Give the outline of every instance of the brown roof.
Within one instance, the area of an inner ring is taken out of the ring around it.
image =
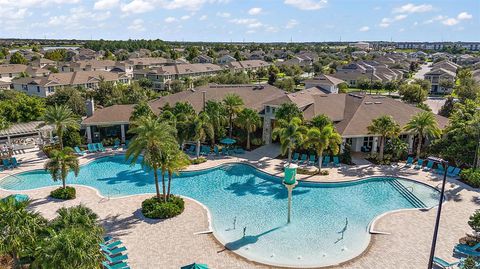
[[[129,122],[129,119],[133,110],[134,105],[114,105],[96,110],[92,116],[87,118],[83,120],[82,124],[87,125],[100,125],[105,124],[103,125],[116,124],[124,124]]]
[[[85,84],[91,81],[99,81],[101,77],[106,81],[116,81],[122,76],[117,73],[108,72],[104,71],[78,71],[76,72],[54,73],[49,74],[47,77],[31,78],[27,78],[15,79],[12,83],[19,84],[27,84],[32,83],[44,86],[48,84],[50,86],[65,85],[72,85]]]
[[[235,61],[228,63],[229,68],[238,69],[256,68],[263,67],[268,67],[270,64],[262,60],[246,60],[244,61]]]
[[[214,64],[208,63],[198,63],[194,64],[179,64],[167,66],[163,66],[156,68],[152,69],[149,73],[155,74],[172,75],[180,75],[197,73],[216,72],[223,70],[220,66]]]
[[[27,65],[17,64],[1,64],[0,67],[0,74],[17,73],[25,72],[27,68]]]
[[[172,60],[160,57],[152,57],[148,58],[132,58],[127,61],[134,65],[155,65],[166,64],[175,62],[176,61]]]
[[[308,80],[303,81],[306,83],[321,83],[328,84],[336,86],[337,85],[346,82],[343,80],[339,79],[332,76],[322,74],[318,76]]]

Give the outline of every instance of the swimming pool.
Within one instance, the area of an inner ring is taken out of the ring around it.
[[[287,192],[280,179],[262,172],[248,165],[242,164],[230,164],[206,170],[182,173],[173,179],[172,188],[173,193],[191,197],[207,206],[212,216],[212,225],[216,238],[228,247],[244,257],[262,263],[298,267],[326,266],[343,262],[360,255],[368,246],[370,238],[368,231],[369,224],[376,216],[392,210],[435,206],[438,200],[438,191],[423,184],[403,179],[393,178],[372,178],[346,183],[314,183],[300,182],[293,192],[292,222],[286,226],[287,210]],[[82,167],[77,179],[70,173],[66,184],[78,184],[90,186],[97,189],[105,196],[121,196],[154,192],[153,176],[142,169],[140,163],[133,166],[125,162],[123,154],[97,159]],[[15,190],[24,190],[62,184],[58,182],[53,182],[49,174],[41,170],[36,170],[10,176],[0,181],[0,188]],[[242,237],[244,228],[246,236]]]

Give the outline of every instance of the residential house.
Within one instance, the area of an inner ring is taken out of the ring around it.
[[[98,60],[102,58],[104,54],[101,52],[97,52],[93,50],[85,48],[79,48],[75,51],[79,52],[77,54],[73,56],[72,60],[74,61],[91,60]]]
[[[128,63],[133,65],[135,70],[154,68],[162,66],[170,65],[174,65],[178,63],[178,61],[164,58],[162,57],[154,57],[150,58],[133,58],[128,60]]]
[[[39,58],[29,63],[34,67],[48,69],[48,67],[56,67],[57,65],[58,64],[54,61],[44,58]]]
[[[14,78],[19,77],[24,73],[29,76],[32,77],[40,77],[48,75],[50,71],[45,69],[19,64],[1,64],[0,67],[0,82],[6,82],[10,83]]]
[[[218,61],[217,59],[218,64],[223,65],[228,64],[237,60],[233,57],[227,54],[225,55],[224,55],[218,58]]]
[[[245,71],[255,71],[261,68],[267,68],[271,65],[270,64],[262,60],[246,60],[244,61],[237,61],[231,62],[226,65],[226,69],[227,68],[235,72]]]
[[[63,63],[60,67],[60,72],[65,72],[88,71],[105,71],[110,72],[125,73],[128,77],[133,77],[133,71],[134,65],[129,61],[124,61],[102,60],[84,60],[82,61],[71,62]]]
[[[348,45],[351,47],[357,48],[363,50],[368,50],[370,46],[370,44],[366,42],[358,42],[354,43],[349,43]]]
[[[310,66],[314,63],[313,62],[312,60],[307,60],[301,57],[295,56],[294,56],[290,59],[289,59],[282,61],[277,61],[275,64],[279,66],[290,66],[297,65],[301,67],[305,67]]]
[[[213,63],[214,61],[215,60],[211,57],[207,55],[200,55],[198,56],[193,59],[192,58],[192,63]]]
[[[66,87],[76,87],[78,86],[93,89],[97,88],[100,81],[110,81],[116,83],[123,83],[127,84],[130,83],[130,78],[124,74],[120,74],[106,71],[77,71],[75,72],[52,73],[45,77],[29,77],[14,79],[12,83],[15,90],[29,94],[42,97],[46,97],[54,93],[56,89]]]
[[[453,82],[455,81],[456,73],[453,72],[449,70],[442,68],[436,68],[424,74],[424,79],[430,81],[431,85],[431,93],[449,93],[453,90],[451,88],[449,89],[442,88],[440,85],[440,81],[446,79],[444,80],[449,80]]]
[[[304,81],[305,85],[305,89],[316,88],[327,94],[331,93],[334,94],[338,93],[339,91],[338,85],[342,83],[346,83],[346,82],[340,79],[336,78],[332,76],[322,74],[316,77]]]

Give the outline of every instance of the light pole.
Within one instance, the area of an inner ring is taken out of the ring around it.
[[[434,231],[431,248],[429,260],[428,269],[432,269],[433,267],[433,260],[435,252],[436,244],[438,233],[440,220],[445,189],[447,174],[448,163],[449,162],[442,159],[441,163],[444,168],[444,172],[441,191],[436,219]]]

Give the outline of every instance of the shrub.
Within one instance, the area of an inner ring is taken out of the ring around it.
[[[476,269],[477,267],[475,259],[472,257],[470,256],[466,258],[463,263],[463,267],[461,268],[466,269]]]
[[[195,165],[203,163],[207,161],[208,160],[204,157],[197,157],[199,158],[191,159],[191,164]]]
[[[62,138],[64,146],[72,147],[73,148],[74,147],[82,144],[82,138],[79,132],[76,130],[67,129]]]
[[[261,138],[255,138],[251,139],[251,144],[254,146],[260,146],[264,143],[263,142]]]
[[[184,200],[180,197],[171,195],[165,203],[163,200],[158,200],[156,196],[145,200],[142,203],[142,213],[145,217],[155,219],[162,219],[171,218],[176,216],[182,213],[184,209]]]
[[[50,152],[51,154],[52,150],[60,150],[60,146],[59,144],[56,144],[52,145],[47,145],[42,148],[43,151],[47,157],[50,157]]]
[[[339,158],[341,163],[342,163],[350,165],[352,164],[351,150],[351,146],[345,142],[343,151],[340,155]]]
[[[477,233],[479,233],[480,231],[480,210],[476,210],[474,214],[470,216],[468,223],[469,226]]]
[[[299,174],[308,175],[323,175],[321,176],[329,175],[329,171],[327,170],[322,170],[319,174],[319,171],[316,167],[314,170],[305,169],[307,168],[301,168],[301,167],[297,169],[297,173]]]
[[[461,180],[465,182],[471,186],[476,188],[480,187],[480,169],[469,168],[471,169],[463,169],[460,175]]]
[[[76,192],[75,188],[67,186],[66,188],[61,188],[63,187],[54,190],[50,193],[50,197],[58,199],[66,200],[75,199],[76,197]]]

